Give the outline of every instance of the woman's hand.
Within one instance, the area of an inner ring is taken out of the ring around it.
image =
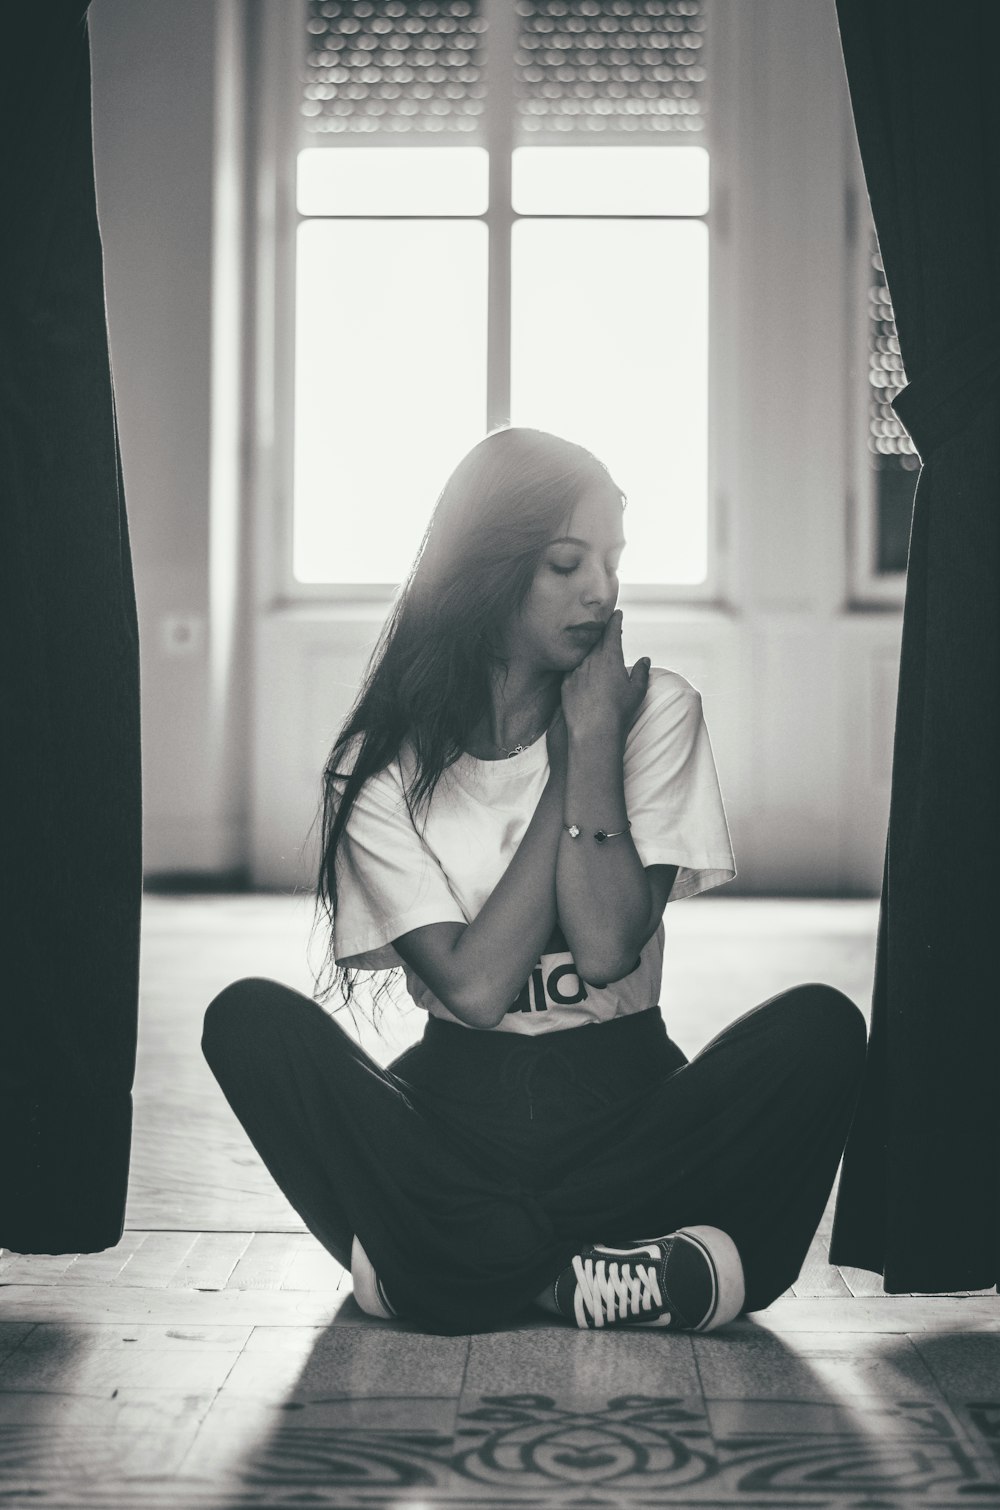
[[[569,735],[578,737],[593,734],[623,738],[638,714],[647,690],[650,666],[649,657],[642,657],[629,672],[624,663],[622,647],[622,612],[616,608],[605,628],[602,637],[578,667],[564,677],[562,684],[562,708]]]

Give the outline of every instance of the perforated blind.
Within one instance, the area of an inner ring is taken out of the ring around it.
[[[375,133],[390,133],[395,137],[415,134],[475,143],[484,101],[483,52],[485,25],[478,0],[307,0],[307,44],[300,109],[305,139],[316,145],[329,138],[356,139]]]
[[[882,572],[905,571],[914,491],[920,464],[913,443],[890,405],[906,382],[888,287],[875,233],[871,231],[870,260],[873,275],[869,288],[869,426],[868,443],[875,475],[877,571]]]
[[[518,0],[519,32],[515,63],[515,88],[518,134],[524,144],[559,144],[571,134],[597,140],[651,138],[661,142],[668,134],[692,139],[704,129],[706,109],[705,24],[702,0]]]
[[[703,0],[497,0],[517,6],[518,24],[513,74],[516,135],[522,144],[560,144],[571,135],[593,141],[696,139],[706,121],[705,17]],[[302,76],[301,118],[305,140],[360,138],[378,133],[432,135],[473,142],[482,129],[487,24],[480,0],[307,0],[307,45]]]

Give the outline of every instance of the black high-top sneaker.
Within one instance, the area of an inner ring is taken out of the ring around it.
[[[737,1317],[743,1306],[745,1295],[742,1265],[734,1242],[724,1231],[708,1226],[693,1226],[622,1248],[598,1244],[586,1246],[558,1276],[552,1292],[559,1312],[581,1328],[593,1329],[611,1325],[631,1325],[707,1332]]]

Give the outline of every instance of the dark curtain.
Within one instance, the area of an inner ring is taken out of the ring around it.
[[[831,1248],[831,1261],[882,1272],[889,1293],[990,1287],[998,1280],[1000,1188],[1000,864],[1000,671],[998,609],[1000,586],[1000,4],[986,0],[837,0],[840,30],[859,144],[909,384],[894,404],[922,459],[911,525],[894,745],[892,791],[880,916],[869,1062],[856,1121],[847,1147]]]
[[[138,670],[136,617],[110,369],[92,154],[89,42],[84,1],[47,0],[7,8],[0,51],[0,143],[3,223],[0,263],[0,708],[4,763],[0,927],[0,1244],[21,1252],[94,1251],[116,1243],[123,1226],[131,1131],[131,1088],[135,1056],[141,880]]]

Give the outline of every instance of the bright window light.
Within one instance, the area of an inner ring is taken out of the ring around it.
[[[512,281],[512,422],[548,429],[584,444],[603,460],[629,499],[624,523],[628,546],[622,562],[622,582],[690,585],[705,581],[707,570],[707,491],[708,230],[700,220],[666,223],[637,221],[525,220],[514,225]]]
[[[587,214],[685,216],[704,215],[709,208],[709,155],[702,147],[611,146],[607,147],[521,147],[512,154],[512,195],[514,211],[525,214]]]
[[[488,204],[488,153],[482,148],[396,148],[374,147],[352,148],[338,146],[334,148],[307,148],[298,153],[297,202],[299,213],[305,216],[354,215],[478,215],[485,212]]]
[[[486,407],[487,231],[477,221],[388,222],[360,221],[305,221],[298,230],[293,573],[303,583],[399,583],[407,573],[438,493],[457,460],[484,434]]]

